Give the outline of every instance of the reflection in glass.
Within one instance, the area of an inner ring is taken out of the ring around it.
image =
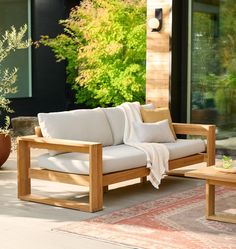
[[[192,33],[192,76],[191,80],[192,96],[192,104],[191,121],[194,123],[215,123],[218,129],[217,138],[217,144],[218,148],[222,148],[233,155],[236,151],[236,21],[235,17],[236,11],[236,5],[234,0],[193,0]]]

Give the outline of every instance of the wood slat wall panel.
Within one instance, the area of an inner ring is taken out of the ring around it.
[[[163,26],[161,32],[152,32],[148,26],[147,29],[147,55],[146,59],[147,63],[146,72],[146,99],[147,103],[151,102],[160,107],[169,107],[170,95],[169,91],[170,87],[171,58],[170,53],[171,19],[171,14],[172,0],[147,0],[147,21],[155,16],[155,8],[163,8]]]
[[[152,91],[150,90],[164,89],[168,88],[169,83],[168,80],[164,79],[165,80],[159,79],[156,81],[153,80],[152,82],[150,79],[150,83],[147,89],[148,90],[149,90]]]
[[[147,77],[148,82],[149,81],[154,80],[154,81],[161,80],[167,80],[169,85],[169,79],[170,75],[169,72],[162,72],[159,70],[160,71],[156,70],[151,73],[153,74],[149,74]]]
[[[162,74],[163,71],[166,74],[164,75],[169,75],[169,71],[168,67],[169,63],[165,62],[160,62],[158,63],[149,63],[147,66],[147,70],[151,72],[156,71],[160,73],[158,74]]]
[[[152,62],[157,62],[164,61],[169,62],[169,55],[168,53],[156,52],[149,51],[146,56],[148,61],[149,61],[151,65]]]
[[[155,96],[155,98],[148,97],[150,98],[147,100],[147,103],[151,103],[155,105],[157,107],[161,107],[165,106],[166,102],[166,98],[164,97],[159,96],[158,98],[158,102]]]

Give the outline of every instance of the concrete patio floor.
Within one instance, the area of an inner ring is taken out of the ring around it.
[[[111,190],[104,195],[104,210],[93,214],[33,203],[19,201],[16,196],[17,194],[17,184],[16,179],[17,175],[16,166],[16,153],[12,153],[9,159],[5,164],[0,171],[0,248],[3,249],[87,249],[119,249],[128,247],[111,244],[95,240],[84,238],[77,235],[58,231],[54,229],[67,223],[86,219],[107,213],[116,210],[150,200],[154,200],[174,191],[181,191],[186,190],[191,186],[198,186],[202,181],[177,177],[166,177],[163,181],[159,190],[154,189],[150,183],[143,184],[139,184],[137,180],[116,185],[113,185]],[[33,180],[33,188],[36,189],[36,193],[44,191],[61,196],[64,192],[70,196],[75,195],[79,195],[87,193],[87,189],[63,184],[59,186],[51,183]],[[34,150],[33,157],[37,156],[40,152]],[[134,185],[128,185],[131,183],[137,183]]]

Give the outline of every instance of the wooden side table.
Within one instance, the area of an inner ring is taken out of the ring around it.
[[[202,168],[185,173],[185,176],[190,177],[207,180],[206,181],[206,219],[220,221],[224,222],[235,223],[236,225],[236,216],[232,215],[217,213],[216,215],[215,210],[215,185],[234,187],[236,188],[236,174],[227,173],[223,173],[218,171],[213,168],[215,167],[205,167],[203,168]]]

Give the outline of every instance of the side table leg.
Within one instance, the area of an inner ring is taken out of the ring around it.
[[[215,214],[215,185],[213,185],[209,184],[209,181],[206,181],[206,217],[207,219],[211,217],[209,216],[214,216]]]

